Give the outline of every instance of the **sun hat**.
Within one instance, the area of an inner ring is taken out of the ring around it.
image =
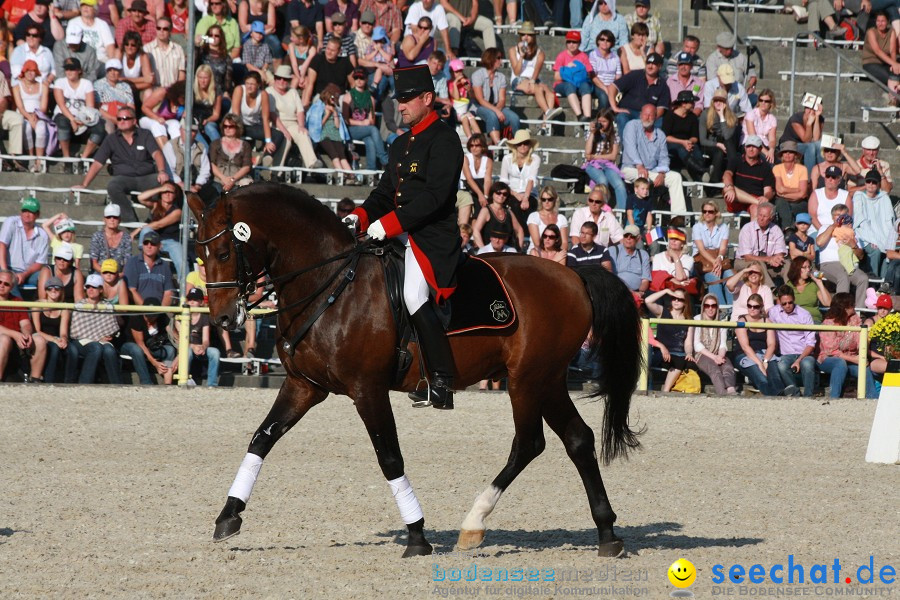
[[[744,141],[743,146],[753,146],[761,148],[764,144],[762,139],[757,135],[748,135]]]
[[[285,79],[290,79],[293,74],[290,65],[282,64],[277,67],[274,74],[275,77]]]
[[[346,22],[346,16],[340,12],[336,12],[331,16],[332,23],[345,24]]]
[[[798,146],[796,142],[792,140],[783,140],[779,146],[777,154],[780,155],[785,152],[791,152],[795,154],[799,154],[799,150]]]
[[[382,26],[377,26],[373,29],[372,38],[375,41],[386,40],[388,39],[385,28]]]
[[[712,100],[718,99],[722,99],[727,101],[728,97],[727,89],[722,88],[718,88],[713,92]]]
[[[104,217],[121,217],[121,209],[119,205],[115,204],[109,204],[104,207]]]
[[[39,76],[42,74],[37,64],[34,60],[30,59],[25,61],[20,72],[24,75],[27,71],[33,71]]]
[[[736,41],[734,34],[727,32],[720,32],[716,37],[715,43],[718,47],[727,48],[734,48]]]
[[[536,35],[535,28],[533,22],[529,21],[523,21],[517,31],[518,35],[526,34],[531,35]]]
[[[862,140],[861,144],[861,148],[865,150],[875,150],[880,148],[880,141],[877,137],[873,136],[868,136]]]
[[[513,138],[506,140],[506,144],[512,149],[520,144],[525,143],[531,144],[532,148],[536,148],[540,145],[537,140],[532,138],[529,129],[519,129],[515,134]]]
[[[265,24],[261,21],[254,21],[251,26],[251,33],[265,34]]]
[[[105,260],[101,263],[101,267],[100,272],[105,273],[110,272],[115,273],[119,273],[119,266],[117,260],[110,258]]]
[[[44,284],[44,288],[47,289],[52,288],[56,288],[60,289],[64,287],[62,280],[58,277],[54,276],[50,276]]]
[[[371,24],[375,24],[376,20],[375,13],[371,10],[364,10],[360,18],[360,24],[366,23]]]

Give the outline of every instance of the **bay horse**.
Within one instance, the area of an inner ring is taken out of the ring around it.
[[[397,363],[398,334],[386,289],[384,268],[369,242],[360,243],[331,210],[303,190],[279,184],[254,184],[224,195],[209,208],[195,194],[188,194],[188,203],[198,223],[196,248],[206,267],[210,313],[215,324],[235,330],[245,321],[248,298],[267,275],[278,295],[278,352],[287,376],[271,409],[256,431],[216,523],[213,540],[220,541],[239,533],[246,504],[263,462],[275,443],[311,409],[332,393],[350,396],[369,434],[380,467],[389,484],[409,533],[403,557],[432,554],[424,532],[424,515],[406,476],[388,391],[414,391],[420,381],[418,369],[413,366],[399,385],[392,382]],[[592,431],[579,414],[567,389],[567,367],[590,333],[602,371],[595,396],[606,395],[601,456],[606,462],[639,446],[638,434],[628,423],[629,405],[640,371],[639,316],[631,293],[618,277],[599,267],[568,268],[548,260],[509,254],[485,258],[502,277],[518,318],[507,330],[480,330],[450,337],[455,362],[454,385],[459,390],[484,379],[507,377],[515,430],[511,451],[506,465],[478,498],[462,524],[457,547],[470,550],[483,543],[486,519],[512,481],[545,448],[542,420],[560,437],[583,482],[598,533],[598,555],[620,556],[625,546],[612,527],[616,519],[602,482]]]

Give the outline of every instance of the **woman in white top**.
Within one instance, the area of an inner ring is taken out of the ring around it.
[[[545,84],[540,82],[540,73],[545,60],[545,52],[536,44],[536,34],[533,23],[525,20],[519,28],[518,33],[521,41],[509,49],[508,56],[511,72],[511,87],[515,90],[534,97],[536,102],[543,112],[543,119],[548,120],[558,116],[563,110],[555,106],[555,95],[552,89]]]
[[[152,91],[154,79],[154,75],[149,57],[143,50],[143,42],[139,33],[135,31],[127,31],[124,35],[122,45],[122,72],[121,79],[133,87],[137,96],[143,97]]]
[[[684,252],[685,240],[685,233],[674,228],[670,228],[668,232],[668,246],[665,252],[656,253],[652,260],[651,267],[652,271],[663,271],[672,276],[672,282],[680,284],[687,283],[691,276],[694,260],[690,255]]]
[[[649,29],[646,24],[639,22],[635,22],[631,29],[631,37],[630,42],[621,46],[619,50],[619,53],[623,74],[627,74],[633,70],[645,69],[646,63],[646,43],[649,36]]]
[[[770,89],[763,89],[759,96],[756,107],[747,114],[743,120],[744,139],[751,135],[757,135],[763,140],[764,146],[762,153],[770,163],[774,164],[776,148],[776,137],[777,121],[774,115],[775,105],[775,93]]]
[[[235,87],[232,98],[231,112],[239,116],[243,122],[245,135],[255,140],[264,141],[264,150],[267,155],[272,155],[264,158],[265,162],[277,164],[281,164],[281,158],[285,144],[285,138],[282,132],[272,127],[273,116],[270,108],[269,95],[262,90],[260,73],[250,72],[247,76],[243,85]]]
[[[518,221],[524,228],[527,224],[527,216],[536,209],[536,200],[534,196],[534,189],[537,185],[537,176],[541,161],[539,157],[534,155],[534,151],[538,146],[537,141],[531,138],[530,132],[526,129],[517,131],[513,139],[505,141],[512,152],[504,156],[501,165],[500,181],[508,184],[511,190],[510,206]]]
[[[482,207],[486,207],[489,202],[489,192],[492,182],[493,160],[486,154],[487,148],[487,139],[483,133],[477,133],[469,138],[462,173],[463,184],[477,198],[478,204]]]
[[[49,103],[49,91],[50,85],[46,77],[41,81],[36,80],[40,75],[37,64],[33,61],[26,61],[17,83],[12,89],[14,99],[17,110],[24,117],[24,131],[27,148],[29,153],[40,157],[45,155],[48,138],[48,119],[46,115]],[[42,172],[43,168],[42,161],[36,160],[31,168],[32,172]]]
[[[82,154],[82,158],[88,158],[97,148],[105,135],[104,125],[98,114],[97,122],[89,127],[77,118],[76,114],[84,119],[83,108],[96,109],[94,88],[91,82],[83,78],[81,64],[77,58],[69,57],[64,62],[65,77],[54,81],[53,90],[56,106],[53,119],[57,126],[59,145],[65,158],[71,157],[71,141],[73,137],[89,132],[89,137]],[[66,170],[71,170],[71,164],[66,164]]]
[[[567,218],[558,212],[559,202],[558,194],[553,186],[547,185],[542,188],[539,195],[540,203],[540,209],[528,215],[527,224],[532,246],[536,248],[541,248],[541,237],[548,225],[555,225],[561,233],[561,250],[567,253],[569,240],[569,230]]]

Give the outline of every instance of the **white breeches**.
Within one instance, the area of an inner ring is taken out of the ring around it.
[[[403,294],[404,298],[404,302],[408,311],[411,315],[416,313],[420,307],[426,303],[429,299],[430,290],[426,280],[413,252],[408,239],[406,243],[405,262],[405,278]]]
[[[148,117],[143,117],[138,121],[141,127],[150,131],[154,138],[167,137],[170,139],[177,139],[181,134],[181,128],[178,120],[171,119],[166,121],[165,124],[161,124],[157,121]]]

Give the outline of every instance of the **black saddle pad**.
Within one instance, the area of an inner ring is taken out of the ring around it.
[[[468,257],[460,266],[457,272],[457,288],[450,298],[451,316],[447,335],[457,334],[482,329],[503,329],[512,325],[516,319],[516,312],[508,293],[497,271],[488,262],[476,257]]]

